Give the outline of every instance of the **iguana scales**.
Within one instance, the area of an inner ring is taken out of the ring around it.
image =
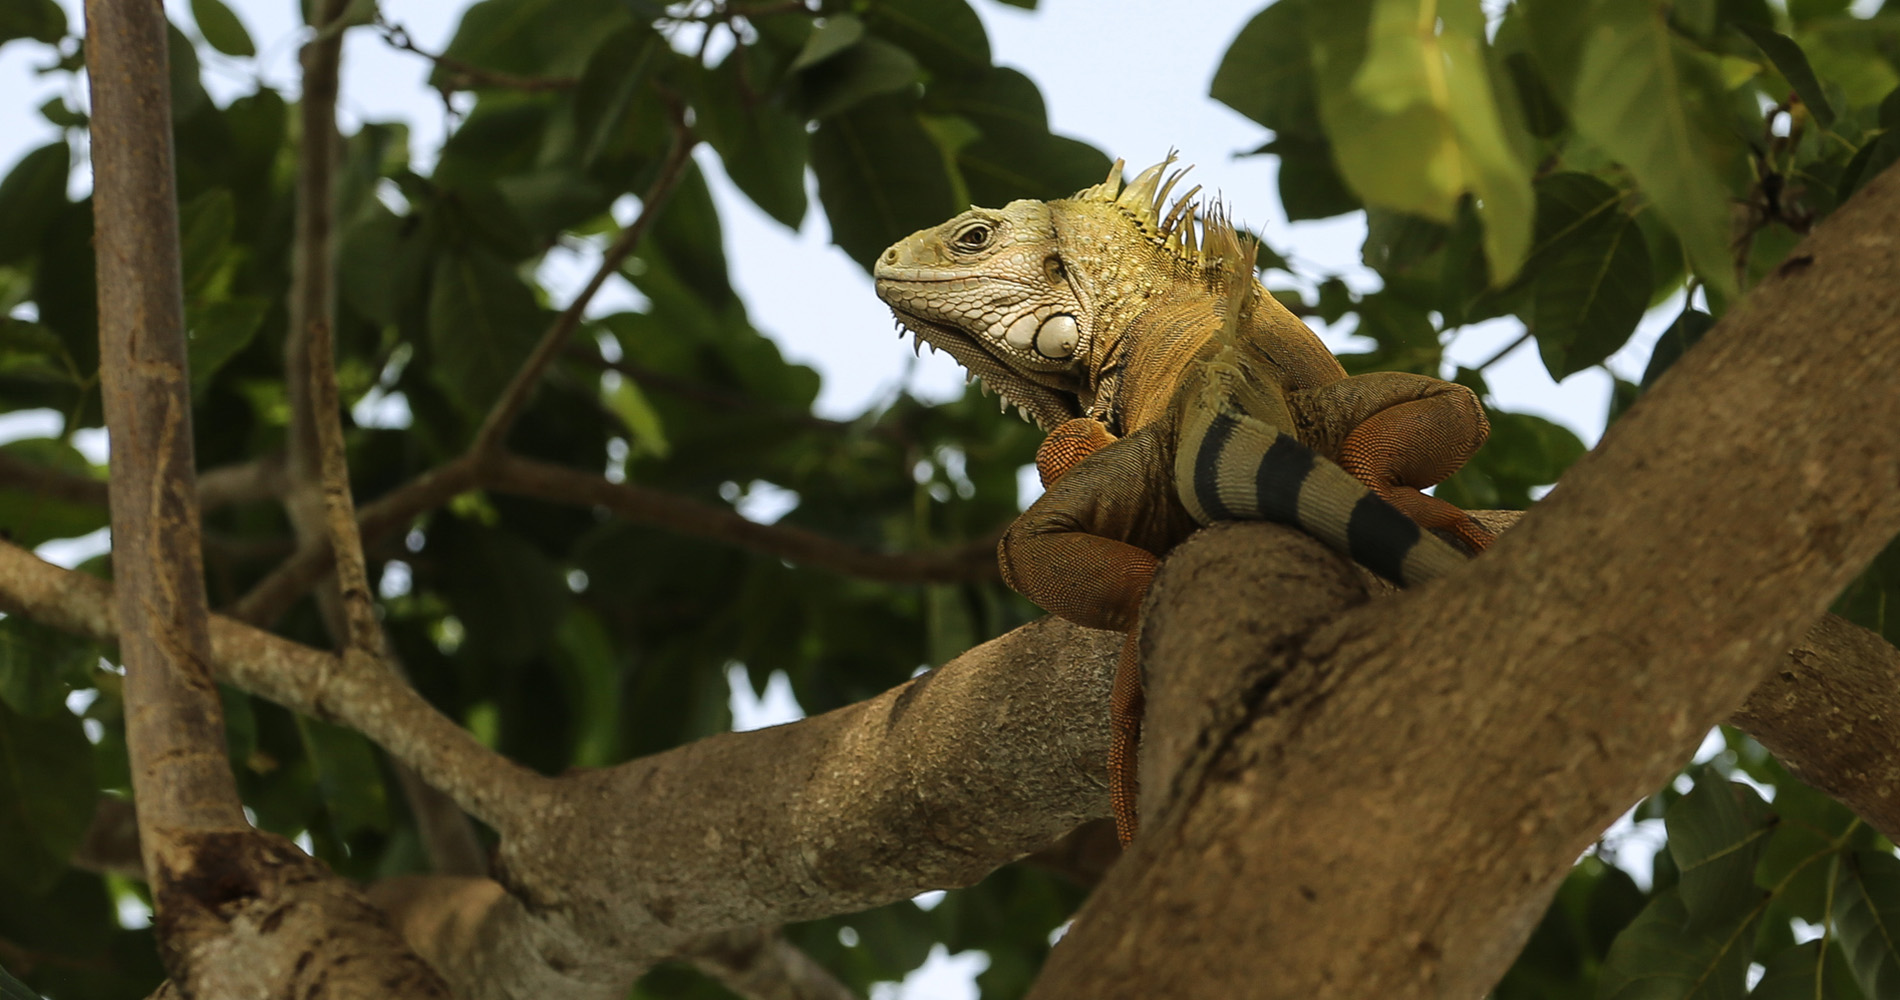
[[[875,265],[876,292],[920,341],[947,351],[971,373],[1049,433],[1035,459],[1047,492],[1009,526],[998,548],[1005,581],[1045,609],[1084,626],[1127,631],[1113,691],[1110,775],[1118,833],[1126,843],[1135,833],[1135,757],[1142,704],[1137,629],[1140,606],[1159,558],[1203,524],[1226,520],[1266,519],[1295,525],[1401,586],[1427,580],[1461,565],[1467,556],[1420,526],[1448,532],[1476,552],[1492,537],[1460,508],[1421,492],[1457,470],[1483,442],[1489,428],[1476,396],[1466,387],[1409,372],[1349,376],[1314,334],[1254,280],[1254,251],[1218,209],[1205,213],[1197,240],[1195,187],[1167,208],[1167,196],[1185,170],[1164,177],[1173,155],[1123,185],[1121,160],[1103,182],[1060,201],[1015,201],[999,210],[976,208],[891,246]]]

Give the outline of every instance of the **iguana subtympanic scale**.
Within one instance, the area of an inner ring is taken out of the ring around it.
[[[1181,170],[1162,180],[1173,156],[1122,185],[1120,160],[1104,182],[1064,200],[1013,202],[999,210],[976,208],[889,247],[875,267],[877,293],[920,342],[948,351],[969,373],[1050,433],[1036,456],[1046,493],[1008,528],[998,550],[1005,581],[1047,610],[1085,626],[1128,631],[1115,681],[1109,773],[1118,829],[1125,843],[1135,831],[1135,761],[1142,704],[1136,625],[1157,559],[1203,524],[1258,518],[1293,524],[1400,585],[1414,584],[1455,569],[1467,556],[1420,526],[1446,532],[1476,551],[1492,537],[1461,509],[1420,491],[1454,473],[1482,443],[1489,428],[1476,396],[1463,386],[1408,372],[1349,376],[1313,333],[1254,280],[1254,249],[1217,209],[1207,213],[1196,239],[1197,187],[1166,207]]]

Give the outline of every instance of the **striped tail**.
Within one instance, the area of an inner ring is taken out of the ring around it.
[[[1193,517],[1201,524],[1233,520],[1267,520],[1298,527],[1393,583],[1408,587],[1446,574],[1464,564],[1468,558],[1452,545],[1422,530],[1418,524],[1370,491],[1365,485],[1288,434],[1225,406],[1201,410],[1190,418],[1178,443],[1175,472],[1176,491]]]

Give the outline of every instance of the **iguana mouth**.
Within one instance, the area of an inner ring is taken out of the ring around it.
[[[966,371],[968,380],[977,383],[982,390],[996,393],[1004,410],[1013,404],[1024,418],[1046,431],[1081,414],[1081,406],[1074,394],[1036,382],[1009,368],[963,330],[893,309],[900,335],[910,334],[918,351],[924,346],[947,351]]]

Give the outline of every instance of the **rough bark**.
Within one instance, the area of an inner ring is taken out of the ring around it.
[[[249,828],[227,763],[220,701],[213,679],[199,548],[200,533],[185,345],[168,93],[166,24],[160,7],[142,0],[89,0],[86,6],[92,96],[102,388],[112,445],[110,486],[126,723],[144,869],[150,873],[161,958],[183,994],[206,1000],[324,992],[335,997],[447,997],[441,981],[395,937],[367,900],[287,841]]]
[[[1219,688],[1170,692],[1169,686],[1216,680],[1158,644],[1148,669],[1159,701],[1244,699],[1245,712],[1195,740],[1174,799],[1092,898],[1040,980],[1035,996],[1479,996],[1515,957],[1569,865],[1613,819],[1679,768],[1708,728],[1734,712],[1852,576],[1900,529],[1900,208],[1900,170],[1887,170],[1838,211],[1619,422],[1522,523],[1464,571],[1390,601],[1367,602],[1330,617],[1311,603],[1273,608],[1283,590],[1259,576],[1197,577],[1178,551],[1148,613],[1158,625],[1186,599],[1213,604],[1206,620],[1259,652]]]

